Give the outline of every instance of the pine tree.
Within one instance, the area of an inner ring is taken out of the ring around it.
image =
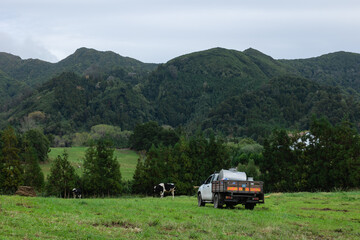
[[[76,183],[78,178],[76,174],[75,175],[75,170],[68,160],[68,154],[64,151],[61,157],[59,154],[54,161],[51,167],[47,182],[46,189],[48,195],[53,195],[63,197],[65,198],[70,197],[70,193],[72,188],[76,187]]]
[[[133,193],[139,194],[140,193],[144,193],[146,189],[144,188],[145,184],[144,177],[145,173],[143,161],[144,161],[143,159],[139,158],[137,164],[134,174],[133,179]]]
[[[245,172],[246,172],[247,176],[255,178],[254,179],[254,180],[258,180],[258,178],[260,174],[258,167],[255,164],[255,160],[250,158],[248,164],[247,164]]]
[[[23,157],[25,161],[24,174],[24,185],[33,187],[37,190],[41,190],[44,184],[44,176],[41,170],[37,156],[36,151],[31,147],[26,145],[25,150],[24,157]]]
[[[122,189],[121,182],[121,178],[120,165],[117,160],[114,156],[114,149],[110,147],[110,143],[103,140],[99,140],[95,146],[97,147],[91,146],[87,149],[84,161],[84,165],[83,180],[85,190],[88,194],[92,194],[98,196],[107,196],[120,194]]]
[[[1,175],[0,180],[0,187],[4,193],[12,193],[16,191],[19,185],[21,185],[23,181],[23,168],[22,170],[19,154],[19,150],[17,146],[18,141],[13,128],[9,126],[3,131],[2,138],[2,156],[0,156]]]
[[[43,162],[45,162],[48,158],[48,153],[50,150],[50,143],[47,137],[40,131],[36,129],[32,129],[32,130],[27,131],[24,136],[25,140],[29,146],[33,148],[34,149],[37,156],[38,161]]]

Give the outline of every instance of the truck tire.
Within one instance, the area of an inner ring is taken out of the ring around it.
[[[201,193],[199,193],[198,196],[198,207],[202,207],[205,206],[205,202],[202,200]]]
[[[246,203],[245,205],[245,209],[252,210],[254,209],[255,205],[255,204],[250,203]]]
[[[230,203],[226,203],[226,207],[232,209],[234,209],[235,205],[236,204]]]
[[[214,208],[222,208],[222,200],[220,194],[215,194],[214,197]]]

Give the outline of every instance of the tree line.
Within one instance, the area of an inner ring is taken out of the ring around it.
[[[276,130],[264,143],[263,159],[259,164],[262,179],[264,180],[267,191],[284,191],[288,192],[305,191],[327,191],[335,189],[341,189],[358,188],[360,185],[360,136],[348,121],[343,121],[339,124],[333,125],[327,120],[323,118],[318,119],[313,118],[310,125],[310,131],[306,134],[298,134],[290,135],[284,130]]]
[[[38,162],[48,161],[49,141],[39,130],[30,130],[22,134],[16,132],[11,126],[0,132],[0,192],[4,194],[14,193],[19,185],[29,185],[48,196],[69,197],[73,187],[80,187],[87,196],[95,197],[114,196],[124,193],[131,194],[152,194],[153,186],[161,182],[172,182],[176,184],[178,194],[192,194],[196,191],[194,186],[198,186],[213,172],[232,167],[237,167],[239,171],[244,171],[255,179],[264,181],[266,192],[283,191],[287,192],[304,191],[327,191],[335,189],[348,189],[360,187],[360,135],[347,120],[333,126],[327,119],[313,117],[310,123],[309,131],[303,132],[291,132],[280,129],[273,131],[271,135],[266,138],[263,146],[251,139],[227,139],[211,134],[207,136],[199,130],[195,135],[188,136],[179,129],[164,128],[153,122],[138,124],[129,138],[129,145],[140,153],[133,180],[125,182],[121,178],[120,167],[115,157],[113,144],[105,138],[100,138],[95,143],[91,143],[86,152],[81,176],[77,175],[75,169],[70,163],[66,152],[54,159],[46,182]]]
[[[81,177],[77,175],[74,168],[68,160],[68,154],[65,152],[57,157],[51,164],[50,172],[46,182],[39,163],[48,161],[48,153],[50,150],[50,143],[46,136],[39,130],[34,129],[28,131],[23,134],[16,134],[15,130],[10,126],[0,133],[0,193],[5,194],[13,194],[21,184],[34,187],[40,193],[45,196],[70,197],[73,187],[81,188],[88,196],[107,196],[120,194],[122,188],[120,166],[115,157],[113,148],[111,142],[101,139],[90,145],[86,152],[84,163],[83,173]]]
[[[269,137],[265,138],[263,147],[251,139],[232,139],[227,141],[213,135],[206,138],[202,132],[190,137],[180,136],[179,140],[173,145],[153,145],[138,162],[134,176],[133,187],[133,193],[150,194],[154,185],[160,182],[176,182],[178,194],[194,194],[194,186],[200,185],[212,172],[231,167],[237,167],[239,171],[244,171],[256,180],[264,180],[266,192],[327,191],[338,189],[346,190],[360,187],[360,137],[357,131],[349,122],[344,120],[340,123],[333,125],[328,119],[313,116],[309,124],[309,131],[291,132],[281,129],[275,129]]]

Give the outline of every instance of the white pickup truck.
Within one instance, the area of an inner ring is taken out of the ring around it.
[[[205,206],[205,203],[214,203],[214,208],[221,208],[225,204],[229,207],[233,207],[238,204],[244,204],[246,209],[253,210],[256,204],[264,203],[263,182],[259,181],[253,181],[252,178],[247,178],[246,173],[233,170],[226,170],[222,169],[219,173],[215,173],[209,176],[205,182],[199,187],[197,196],[198,198],[198,206],[200,207]]]

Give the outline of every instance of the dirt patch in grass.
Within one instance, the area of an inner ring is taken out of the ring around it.
[[[22,206],[26,208],[33,208],[33,206],[31,206],[25,203],[16,203],[16,206]]]
[[[290,222],[291,225],[294,225],[300,227],[306,227],[307,225],[308,224],[303,224],[296,222]]]
[[[119,227],[125,229],[127,229],[136,232],[141,232],[142,230],[143,229],[139,228],[133,224],[125,221],[112,221],[108,223],[93,223],[92,226],[96,227],[101,226],[108,227],[106,228]]]
[[[149,221],[148,224],[150,227],[154,227],[160,224],[160,221],[158,219],[154,219],[156,220]]]
[[[176,227],[172,225],[166,225],[161,228],[161,229],[165,231],[171,231],[175,229],[176,229]]]
[[[339,209],[338,211],[338,209],[322,208],[300,208],[303,210],[313,210],[324,211],[328,211],[343,212],[349,212],[348,210],[344,209]]]

